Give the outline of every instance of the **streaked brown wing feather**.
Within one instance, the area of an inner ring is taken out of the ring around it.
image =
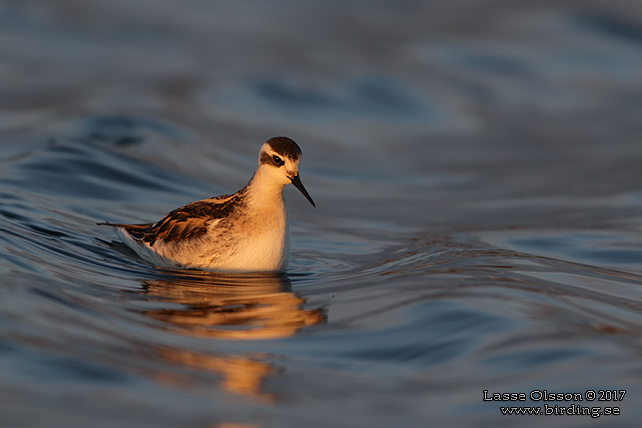
[[[207,233],[207,228],[210,220],[223,218],[229,216],[240,203],[238,196],[221,196],[215,200],[228,199],[223,202],[198,201],[191,203],[172,211],[157,223],[145,224],[132,224],[98,223],[105,225],[125,228],[133,238],[152,244],[159,239],[165,242],[171,242],[196,239]]]

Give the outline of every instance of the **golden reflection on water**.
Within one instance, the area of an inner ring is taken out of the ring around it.
[[[163,323],[165,328],[173,332],[194,337],[227,340],[263,340],[292,337],[300,328],[324,322],[325,317],[322,309],[303,309],[304,299],[292,292],[290,281],[286,276],[277,274],[227,275],[202,272],[191,273],[169,279],[149,280],[143,283],[146,294],[159,298],[163,302],[174,304],[178,307],[142,311],[147,316]],[[263,401],[273,401],[274,397],[262,391],[262,386],[266,377],[275,371],[274,365],[261,360],[260,355],[210,355],[180,348],[163,346],[154,350],[164,360],[189,369],[223,376],[222,387],[227,391],[257,398]]]

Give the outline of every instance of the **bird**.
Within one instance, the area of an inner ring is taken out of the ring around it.
[[[170,212],[156,223],[138,224],[127,224],[103,222],[96,224],[114,227],[121,241],[136,252],[142,259],[158,267],[173,269],[193,269],[226,273],[251,272],[285,272],[289,260],[290,246],[288,211],[283,195],[283,188],[292,183],[315,208],[315,203],[300,179],[299,168],[302,153],[298,144],[290,138],[281,136],[271,138],[262,145],[259,153],[258,167],[247,184],[234,194],[213,197],[189,203]]]

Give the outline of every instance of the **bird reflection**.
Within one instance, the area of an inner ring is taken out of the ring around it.
[[[239,275],[230,275],[202,272],[181,271],[180,275],[173,275],[169,278],[144,281],[145,294],[160,299],[162,308],[142,311],[146,316],[161,322],[160,327],[183,335],[228,340],[259,340],[291,337],[301,328],[322,322],[325,318],[323,309],[302,309],[305,300],[292,291],[290,282],[286,275],[270,273]],[[260,392],[264,379],[276,370],[273,365],[261,360],[260,355],[241,356],[237,355],[211,355],[182,348],[164,346],[155,349],[156,353],[164,359],[185,368],[194,369],[223,376],[223,388],[230,392],[256,397],[271,399],[271,395]]]

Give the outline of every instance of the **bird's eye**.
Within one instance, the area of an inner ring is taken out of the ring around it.
[[[277,166],[280,166],[284,164],[284,161],[279,156],[275,155],[272,158],[272,159]]]

